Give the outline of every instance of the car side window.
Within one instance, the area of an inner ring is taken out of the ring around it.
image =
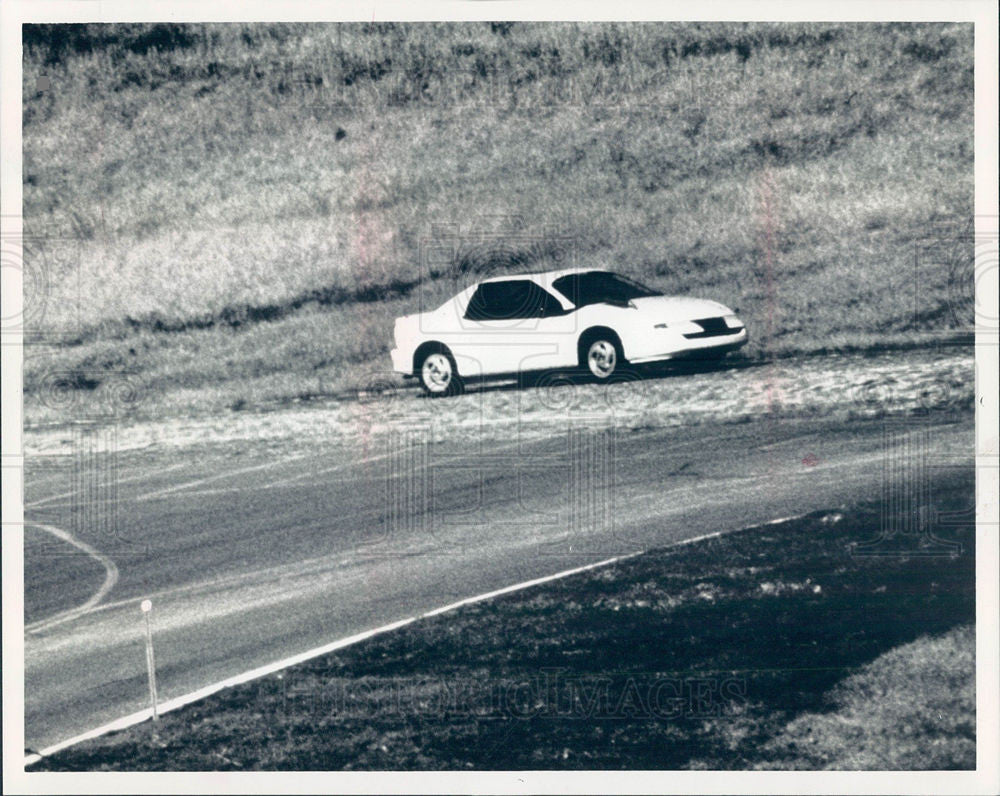
[[[553,283],[553,287],[573,303],[577,308],[598,303],[626,303],[632,299],[659,295],[663,295],[635,281],[614,273],[598,271],[570,274],[556,279]]]
[[[464,318],[471,320],[510,320],[542,317],[563,314],[562,306],[552,295],[531,280],[509,280],[481,284],[470,299]]]

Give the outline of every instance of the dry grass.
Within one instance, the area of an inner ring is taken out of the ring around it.
[[[474,278],[471,265],[490,270],[571,263],[613,266],[674,292],[704,294],[740,308],[754,332],[751,354],[873,346],[887,333],[911,338],[957,325],[952,282],[968,248],[963,238],[923,251],[921,241],[945,229],[953,238],[972,217],[972,26],[955,25],[517,24],[446,25],[100,26],[26,29],[24,124],[25,230],[42,240],[29,266],[44,271],[47,290],[40,331],[63,336],[58,366],[79,370],[105,355],[127,362],[135,338],[150,331],[165,361],[183,359],[190,339],[172,332],[210,328],[197,347],[224,382],[256,368],[287,374],[290,389],[323,360],[345,367],[386,365],[392,316],[441,298]],[[45,238],[72,238],[73,258],[45,259]],[[311,354],[272,344],[271,330],[297,340],[309,328]],[[199,374],[176,371],[177,388],[201,384]]]
[[[851,770],[933,770],[960,766],[974,768],[976,759],[975,634],[973,625],[963,625],[939,637],[925,637],[887,652],[838,685],[830,695],[831,711],[799,715],[765,748],[765,755],[775,755],[766,767]]]

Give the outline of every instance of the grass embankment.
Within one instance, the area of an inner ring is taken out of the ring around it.
[[[880,506],[869,504],[667,549],[434,618],[223,693],[161,718],[160,743],[152,743],[148,724],[73,747],[40,763],[49,770],[357,769],[744,768],[946,769],[975,767],[974,532],[970,526],[937,528],[940,537],[963,545],[958,556],[921,556],[911,537],[897,536],[878,548],[892,556],[852,556],[851,547],[879,536]],[[936,486],[936,510],[962,512],[974,501],[971,475]]]
[[[671,292],[704,295],[740,308],[752,331],[751,357],[912,342],[970,321],[970,237],[954,239],[973,215],[973,27],[955,24],[467,24],[26,26],[24,71],[24,199],[29,327],[61,342],[50,349],[33,348],[25,370],[27,409],[51,392],[88,394],[115,371],[138,373],[151,395],[182,391],[191,406],[209,410],[330,391],[364,381],[366,372],[387,369],[392,317],[437,303],[483,273],[571,264],[613,266]],[[53,385],[51,371],[70,375]]]

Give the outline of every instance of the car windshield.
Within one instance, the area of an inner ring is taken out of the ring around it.
[[[625,304],[632,299],[663,295],[663,294],[621,275],[605,271],[590,271],[566,275],[553,281],[552,286],[578,307],[599,303]]]

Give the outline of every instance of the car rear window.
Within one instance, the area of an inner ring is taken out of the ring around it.
[[[531,280],[507,280],[509,281],[488,282],[479,286],[470,301],[465,314],[466,318],[472,320],[504,320],[540,317],[544,313],[549,315],[562,313],[562,307],[555,297]]]

